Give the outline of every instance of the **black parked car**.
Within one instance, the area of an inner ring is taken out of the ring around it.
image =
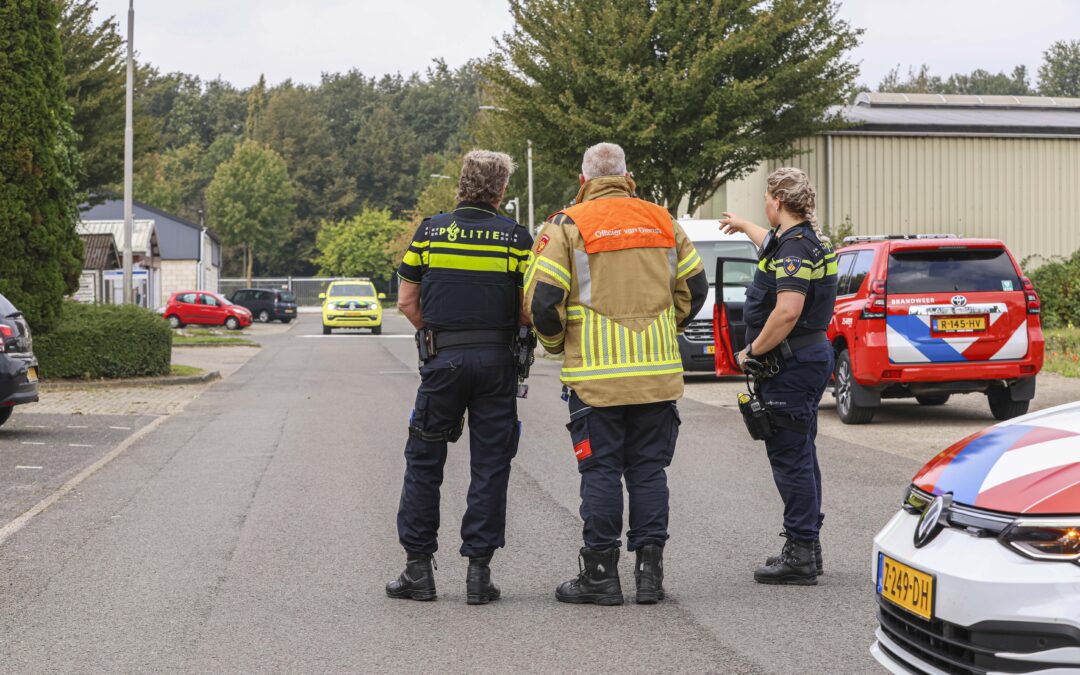
[[[246,308],[250,310],[254,319],[264,323],[279,320],[285,323],[291,322],[297,315],[296,296],[291,292],[286,290],[270,289],[242,289],[235,291],[228,299],[235,304]]]
[[[11,416],[14,406],[38,401],[38,363],[32,352],[32,339],[30,329],[22,315],[4,296],[0,294],[0,425],[4,424]]]

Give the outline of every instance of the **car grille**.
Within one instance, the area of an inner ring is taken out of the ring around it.
[[[683,337],[690,342],[710,344],[714,341],[713,326],[712,320],[692,320],[683,333]]]
[[[1008,621],[991,621],[964,627],[938,619],[927,621],[898,608],[879,598],[879,623],[884,633],[898,645],[915,657],[950,674],[963,675],[983,674],[994,671],[1021,673],[1051,668],[1053,664],[1034,661],[1023,661],[998,657],[997,652],[1027,654],[1065,647],[1080,647],[1080,631],[1070,626]],[[903,656],[891,654],[894,659],[903,662]]]

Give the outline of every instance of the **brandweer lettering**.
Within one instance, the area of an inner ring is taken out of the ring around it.
[[[636,227],[638,228],[629,228],[610,230],[597,230],[594,234],[594,238],[600,238],[618,236],[637,234],[664,234],[659,228]]]

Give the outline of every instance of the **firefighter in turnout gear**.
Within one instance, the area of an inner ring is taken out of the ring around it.
[[[747,327],[746,348],[735,357],[741,368],[750,360],[775,364],[765,376],[754,378],[758,392],[770,415],[772,434],[765,442],[774,478],[784,505],[784,544],[780,555],[768,558],[765,566],[755,571],[754,578],[758,583],[812,585],[824,570],[819,534],[822,523],[821,475],[816,448],[818,406],[833,371],[835,354],[826,336],[836,297],[838,267],[832,247],[815,222],[815,192],[806,175],[797,168],[779,168],[768,177],[764,208],[773,230],[765,229],[727,213],[721,222],[724,232],[745,232],[760,248],[760,262],[742,312]]]
[[[511,157],[501,153],[474,150],[464,157],[458,193],[460,202],[454,211],[429,218],[420,225],[400,267],[399,308],[416,328],[421,380],[410,422],[405,454],[406,467],[397,520],[399,540],[407,555],[406,570],[386,587],[388,597],[432,601],[437,596],[432,568],[440,519],[439,502],[448,445],[461,437],[466,410],[469,416],[471,476],[466,512],[461,523],[461,555],[469,557],[466,587],[468,604],[483,604],[500,598],[500,590],[493,584],[489,565],[494,551],[504,545],[506,501],[511,462],[517,452],[521,430],[516,408],[518,361],[511,349],[521,324],[529,321],[522,311],[522,285],[532,239],[524,227],[497,212],[513,168]]]
[[[557,587],[556,598],[562,602],[613,605],[624,602],[617,570],[623,519],[623,478],[629,494],[628,550],[636,553],[637,603],[650,604],[664,599],[662,553],[668,534],[668,490],[665,470],[672,460],[680,423],[675,401],[683,395],[682,362],[676,337],[703,306],[709,287],[701,261],[688,237],[663,207],[634,197],[635,184],[626,171],[625,155],[619,146],[603,142],[585,152],[577,204],[548,218],[533,249],[526,278],[526,303],[539,341],[548,352],[565,354],[561,375],[570,415],[568,427],[581,479],[583,538],[581,574]]]

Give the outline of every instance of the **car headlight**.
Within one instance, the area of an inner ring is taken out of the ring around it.
[[[905,493],[902,506],[904,510],[914,514],[922,514],[935,497],[926,493],[919,489],[914,485],[909,485]]]
[[[325,307],[325,311],[330,312],[330,311],[334,311],[337,307],[332,303],[328,303]]]
[[[1039,560],[1062,561],[1080,563],[1080,519],[1066,520],[1035,519],[1025,520],[1021,519],[1016,521],[1000,534],[999,541],[1005,546],[1027,557]]]

